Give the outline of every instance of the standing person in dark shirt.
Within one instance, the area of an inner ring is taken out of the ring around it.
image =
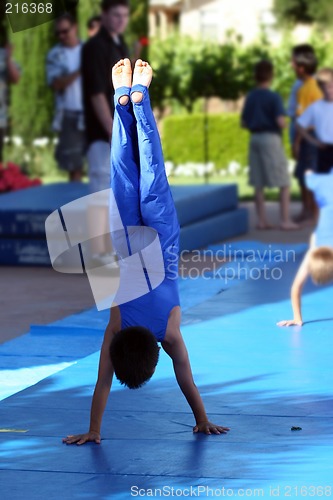
[[[290,182],[287,166],[287,160],[283,148],[281,135],[282,129],[286,127],[285,113],[281,97],[270,89],[273,77],[273,64],[268,61],[260,61],[255,68],[255,78],[258,86],[248,94],[242,114],[242,126],[248,129],[251,133],[251,137],[249,151],[250,183],[255,189],[255,197],[258,219],[258,229],[271,229],[272,227],[267,220],[265,207],[264,188],[280,187],[281,222],[279,227],[284,230],[293,230],[299,227],[292,223],[289,216]]]
[[[82,71],[85,114],[87,147],[87,155],[89,170],[90,188],[92,193],[105,190],[110,188],[110,144],[112,132],[114,108],[113,97],[114,92],[111,76],[112,67],[121,59],[127,58],[129,54],[128,48],[122,36],[128,25],[130,12],[128,0],[102,0],[101,27],[98,33],[84,44],[82,56]],[[89,210],[90,227],[95,228],[97,223],[108,234],[108,212],[107,208],[108,200],[101,200]],[[110,261],[110,237],[105,237],[93,242],[92,255],[92,260],[102,264]]]

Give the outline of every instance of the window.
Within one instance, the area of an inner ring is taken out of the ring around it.
[[[218,39],[218,12],[215,10],[200,10],[200,21],[201,29],[200,27],[201,36],[204,40],[208,40],[217,41]]]

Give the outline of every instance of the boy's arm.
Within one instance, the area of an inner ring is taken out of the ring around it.
[[[104,94],[101,93],[91,96],[91,100],[94,111],[100,123],[103,127],[106,133],[107,133],[110,139],[112,135],[113,121],[111,112],[109,108],[107,100]]]
[[[292,146],[293,158],[296,160],[298,160],[300,148],[301,140],[301,135],[298,128],[296,126],[296,130],[294,142]]]
[[[76,444],[81,445],[87,442],[93,441],[100,445],[101,439],[101,434],[100,434],[102,419],[112,384],[112,380],[114,371],[110,357],[109,351],[112,339],[116,330],[114,326],[114,322],[110,321],[106,329],[100,355],[98,374],[98,379],[95,388],[92,401],[90,416],[90,423],[89,430],[86,434],[73,435],[69,435],[62,441],[67,444]]]
[[[298,124],[297,123],[297,128],[301,138],[303,138],[308,142],[320,148],[324,148],[325,146],[322,142],[312,135],[310,133],[307,129]]]
[[[225,433],[230,429],[228,428],[213,424],[208,419],[202,399],[194,382],[188,354],[185,344],[178,326],[173,328],[168,326],[168,329],[165,340],[162,344],[162,346],[165,351],[172,359],[175,375],[179,386],[192,410],[196,423],[195,427],[193,429],[194,433],[201,432],[208,434],[218,434]]]
[[[301,308],[301,295],[303,287],[309,275],[308,266],[310,250],[306,254],[298,271],[294,280],[291,290],[291,299],[294,318],[291,320],[286,320],[278,322],[278,326],[291,326],[295,325],[302,326],[303,322]]]
[[[324,147],[323,143],[313,136],[309,131],[316,128],[316,116],[315,111],[316,107],[316,103],[312,103],[298,118],[296,124],[296,131],[299,142],[300,142],[302,138],[308,142],[320,148]]]
[[[285,111],[283,102],[281,96],[278,94],[273,94],[274,96],[274,109],[275,119],[277,124],[280,129],[283,129],[287,127],[286,113]]]
[[[277,124],[279,127],[279,128],[283,129],[287,127],[287,121],[285,116],[283,115],[279,116],[278,116],[276,120]]]

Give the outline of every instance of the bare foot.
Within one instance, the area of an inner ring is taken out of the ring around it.
[[[112,80],[115,91],[116,90],[121,87],[132,87],[132,71],[130,59],[126,58],[119,61],[115,65],[112,70]],[[126,105],[130,98],[126,95],[119,98],[119,103],[122,105]]]
[[[140,84],[144,86],[149,87],[152,80],[153,75],[153,71],[150,65],[146,62],[140,59],[136,61],[133,76],[133,81],[132,85]],[[134,103],[138,103],[142,101],[143,97],[142,92],[133,92],[131,95],[132,100]]]
[[[299,225],[294,223],[290,221],[279,224],[281,225],[280,226],[280,229],[284,231],[290,231],[299,230],[300,228],[300,226]]]

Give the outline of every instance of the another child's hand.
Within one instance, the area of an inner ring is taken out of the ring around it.
[[[226,427],[218,426],[208,421],[206,422],[201,422],[196,425],[193,429],[194,434],[195,433],[203,433],[208,435],[211,434],[223,434],[227,433],[230,429]]]
[[[298,326],[303,326],[303,322],[301,320],[297,320],[293,319],[294,320],[284,320],[277,323],[277,326],[281,327]]]
[[[101,436],[98,432],[91,431],[85,434],[73,435],[69,435],[65,438],[63,438],[62,442],[68,444],[74,444],[81,445],[86,443],[87,442],[95,442],[96,444],[100,444],[101,442]]]

